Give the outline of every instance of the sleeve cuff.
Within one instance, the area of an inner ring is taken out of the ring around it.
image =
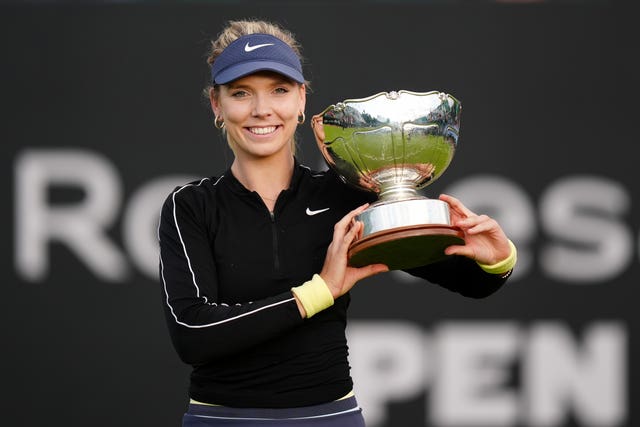
[[[511,249],[510,255],[505,259],[494,264],[489,265],[487,264],[477,263],[481,269],[488,273],[493,274],[503,274],[507,273],[511,271],[515,265],[517,260],[517,250],[515,246],[511,240],[507,240]]]
[[[309,318],[334,304],[334,299],[322,277],[317,274],[314,274],[312,279],[299,286],[291,288],[291,290],[301,303],[306,312],[307,318]]]

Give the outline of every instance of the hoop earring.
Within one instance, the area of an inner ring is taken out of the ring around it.
[[[304,123],[306,119],[306,117],[304,111],[300,113],[298,117],[298,122],[296,122],[300,125]]]
[[[225,121],[218,116],[215,116],[214,122],[214,126],[218,129],[223,129],[225,125]]]

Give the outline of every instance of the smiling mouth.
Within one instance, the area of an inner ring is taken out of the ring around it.
[[[248,128],[249,132],[250,132],[257,135],[266,135],[275,132],[277,128],[277,126],[269,126],[265,127],[250,127]]]

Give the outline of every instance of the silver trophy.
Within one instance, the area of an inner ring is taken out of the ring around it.
[[[462,231],[452,226],[448,203],[420,195],[418,191],[437,180],[449,165],[454,155],[459,135],[461,103],[450,95],[436,91],[421,93],[402,90],[380,93],[363,99],[349,99],[330,106],[312,118],[312,126],[317,143],[326,161],[346,183],[377,194],[379,198],[357,217],[364,225],[362,236],[349,247],[349,263],[353,266],[362,266],[374,263],[384,263],[392,270],[419,267],[445,258],[444,248],[453,244],[464,244]]]

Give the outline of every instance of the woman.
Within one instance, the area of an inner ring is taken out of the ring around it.
[[[362,224],[354,219],[375,196],[346,186],[332,171],[315,172],[299,164],[294,154],[296,127],[305,121],[306,83],[302,73],[299,49],[291,33],[266,21],[232,21],[213,43],[210,57],[212,85],[207,89],[217,128],[221,128],[235,156],[232,165],[224,174],[183,185],[170,194],[163,207],[159,230],[161,256],[160,267],[165,311],[172,341],[182,361],[193,366],[189,391],[191,402],[183,420],[183,426],[210,425],[365,426],[352,389],[345,334],[349,290],[361,279],[386,271],[388,267],[379,264],[358,268],[347,267],[347,249],[361,232]],[[409,272],[472,298],[487,296],[503,285],[515,262],[515,248],[492,218],[475,215],[453,197],[440,196],[451,205],[454,224],[465,232],[465,245],[448,247],[449,259]]]

